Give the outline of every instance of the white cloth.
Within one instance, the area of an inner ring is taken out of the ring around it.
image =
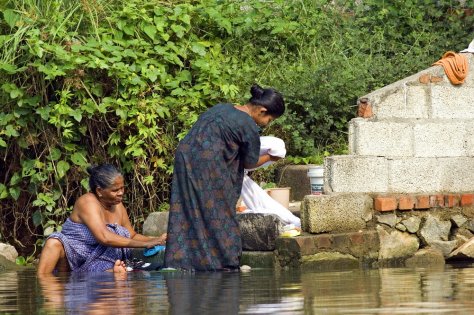
[[[260,151],[259,155],[261,156],[265,154],[269,154],[270,155],[279,157],[284,158],[286,154],[286,150],[284,141],[279,138],[271,136],[261,136],[260,139]],[[256,168],[251,169],[247,169],[248,171],[253,170],[259,168],[265,167],[275,162],[273,161],[269,161]]]
[[[247,208],[244,212],[259,213],[267,213],[276,215],[286,224],[292,224],[298,227],[301,227],[301,223],[300,218],[297,217],[290,211],[278,202],[269,196],[267,192],[265,191],[246,174],[244,177],[241,195],[244,203]],[[260,155],[267,154],[283,158],[286,154],[285,144],[283,140],[272,136],[264,136],[260,138],[261,144],[260,151]],[[274,162],[270,161],[257,168],[265,167]]]
[[[278,202],[269,196],[267,192],[265,191],[246,174],[244,177],[241,195],[244,203],[247,208],[244,212],[255,213],[267,213],[277,215],[285,225],[292,224],[298,227],[301,227],[301,223],[300,219]]]
[[[466,53],[464,52],[474,53],[474,40],[472,40],[467,49],[465,49],[459,52]]]

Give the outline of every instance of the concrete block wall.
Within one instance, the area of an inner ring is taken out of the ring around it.
[[[325,162],[325,193],[357,192],[362,193],[430,193],[443,192],[462,193],[474,191],[474,176],[471,171],[474,166],[474,56],[465,53],[469,63],[469,73],[463,85],[455,86],[450,83],[441,66],[432,67],[364,96],[372,107],[373,115],[368,118],[354,118],[349,124],[349,156],[329,156]]]

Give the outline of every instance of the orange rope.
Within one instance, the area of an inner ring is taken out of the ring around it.
[[[432,64],[435,65],[439,65],[443,66],[445,72],[448,78],[452,84],[457,85],[464,83],[464,79],[467,77],[468,71],[468,65],[467,58],[463,55],[458,54],[452,51],[447,51],[439,61]]]

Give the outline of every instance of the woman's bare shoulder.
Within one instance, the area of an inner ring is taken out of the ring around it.
[[[100,204],[94,194],[90,193],[86,193],[78,198],[75,203],[74,208],[80,209],[81,208],[85,206],[90,207],[96,205],[100,207]]]

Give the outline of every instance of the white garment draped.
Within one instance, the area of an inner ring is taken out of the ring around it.
[[[244,175],[243,184],[241,194],[242,199],[248,209],[244,212],[259,213],[267,213],[277,215],[281,220],[281,221],[287,225],[292,224],[298,227],[301,227],[301,223],[300,218],[297,217],[290,211],[278,202],[269,196],[267,192],[265,191],[247,175]],[[286,149],[283,140],[275,137],[265,136],[260,138],[261,142],[260,155],[267,154],[284,158],[286,154]],[[257,168],[265,167],[274,162],[270,161]]]

